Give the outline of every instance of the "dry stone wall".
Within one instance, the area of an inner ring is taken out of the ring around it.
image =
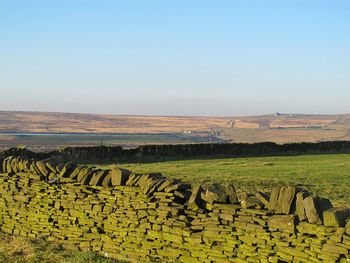
[[[328,141],[330,142],[308,143],[304,143],[278,144],[270,142],[258,143],[212,143],[190,144],[164,145],[143,145],[133,149],[126,149],[119,146],[107,147],[108,146],[92,147],[68,147],[58,152],[50,152],[49,156],[58,155],[67,160],[74,160],[80,162],[96,162],[110,160],[117,161],[121,160],[134,161],[151,161],[164,158],[185,158],[194,157],[198,158],[198,156],[204,157],[221,156],[236,157],[259,156],[284,155],[303,154],[342,153],[350,153],[350,141]]]
[[[117,161],[151,161],[166,158],[179,158],[220,156],[233,157],[261,156],[282,155],[308,154],[341,153],[350,153],[350,141],[327,141],[329,142],[309,143],[304,143],[278,144],[270,142],[258,143],[248,144],[250,143],[212,143],[190,144],[164,145],[145,145],[130,149],[123,148],[119,146],[74,147],[67,147],[61,150],[46,152],[36,153],[23,148],[12,148],[0,153],[0,157],[17,156],[42,159],[52,157],[59,157],[63,160],[67,160],[85,163],[89,163]]]
[[[245,194],[238,199],[234,185],[189,185],[179,181],[169,180],[160,174],[137,174],[115,167],[106,170],[70,163],[63,163],[50,159],[38,160],[19,157],[8,157],[1,160],[0,187],[0,230],[10,234],[31,237],[40,237],[78,247],[83,250],[91,250],[112,258],[135,262],[310,262],[349,262],[350,234],[349,209],[333,208],[329,200],[314,196],[307,191],[289,186],[274,188],[271,193]]]

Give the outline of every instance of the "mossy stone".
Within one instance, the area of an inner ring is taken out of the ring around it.
[[[329,226],[344,227],[347,219],[349,218],[349,215],[350,213],[348,208],[334,208],[327,210],[323,211],[323,221],[325,226]]]
[[[42,175],[46,177],[47,176],[49,175],[49,172],[46,166],[45,162],[41,161],[37,161],[35,164],[37,169],[39,170]]]
[[[284,186],[280,188],[277,204],[275,211],[277,213],[285,214],[289,214],[291,211],[292,206],[295,196],[296,192],[296,188],[292,186]]]
[[[318,207],[316,202],[317,202],[315,198],[311,196],[307,196],[303,201],[303,203],[305,210],[306,215],[309,223],[318,224],[322,224],[322,222],[320,214],[321,213]]]
[[[125,169],[119,168],[115,168],[110,171],[111,175],[111,182],[113,186],[125,185],[131,173],[131,172]]]
[[[268,206],[268,209],[271,210],[276,210],[277,205],[278,201],[279,194],[280,190],[280,187],[274,187],[271,192],[270,199]]]
[[[298,220],[297,215],[273,215],[267,220],[267,224],[270,230],[272,231],[279,230],[284,231],[288,233],[294,233],[296,229],[296,224],[297,226]]]

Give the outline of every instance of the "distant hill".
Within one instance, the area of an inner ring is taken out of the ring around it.
[[[144,116],[110,115],[67,113],[33,112],[16,112],[0,111],[0,132],[9,131],[36,132],[51,132],[56,133],[60,132],[71,133],[159,133],[179,132],[190,131],[207,131],[214,127],[228,127],[227,118],[193,117],[184,117]]]
[[[164,134],[168,133],[207,136],[215,136],[227,142],[246,142],[251,143],[255,142],[270,141],[281,143],[306,141],[313,142],[331,140],[350,140],[350,114],[336,115],[320,115],[286,114],[277,113],[269,115],[242,117],[194,117],[172,116],[155,116],[109,115],[69,113],[31,112],[0,111],[0,144],[4,145],[9,141],[12,146],[16,136],[6,136],[5,132],[18,133],[82,133],[135,134]]]

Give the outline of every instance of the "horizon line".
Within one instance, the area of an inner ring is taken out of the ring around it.
[[[268,113],[264,113],[253,115],[181,115],[173,114],[175,115],[147,114],[124,114],[104,113],[82,112],[75,112],[53,111],[27,110],[1,110],[0,108],[0,113],[35,113],[58,114],[69,114],[92,115],[101,115],[101,116],[105,115],[112,116],[145,117],[171,117],[194,118],[230,118],[235,117],[233,118],[248,117],[257,117],[273,115],[293,115],[316,116],[336,116],[349,115],[350,113],[333,113],[329,114],[319,113],[288,113],[278,112]]]

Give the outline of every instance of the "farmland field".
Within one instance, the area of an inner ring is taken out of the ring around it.
[[[207,159],[172,161],[167,161],[152,163],[129,163],[119,164],[123,167],[135,172],[143,173],[154,172],[161,172],[162,174],[171,178],[176,178],[190,183],[199,182],[233,182],[239,191],[255,192],[257,190],[262,190],[269,191],[273,186],[277,185],[286,184],[300,186],[324,197],[330,198],[333,204],[339,206],[349,206],[350,200],[350,155],[344,154],[336,154],[334,155],[311,155],[280,157],[235,158],[217,159]]]
[[[42,112],[30,112],[0,111],[0,148],[11,147],[23,144],[34,150],[39,151],[58,148],[62,146],[78,146],[97,145],[103,137],[106,145],[120,144],[126,146],[137,146],[147,143],[174,144],[179,143],[211,141],[222,141],[234,143],[251,143],[271,141],[277,143],[311,142],[328,141],[350,140],[350,114],[335,115],[274,114],[242,117],[236,116],[224,117],[156,116],[124,115],[110,115]]]
[[[221,140],[214,136],[210,136],[202,134],[165,133],[158,134],[156,133],[99,133],[37,133],[15,132],[0,132],[0,148],[5,149],[11,147],[15,147],[19,145],[26,145],[28,148],[40,151],[51,150],[67,146],[96,146],[100,144],[107,145],[135,146],[145,144],[163,144],[198,143],[218,141]]]

